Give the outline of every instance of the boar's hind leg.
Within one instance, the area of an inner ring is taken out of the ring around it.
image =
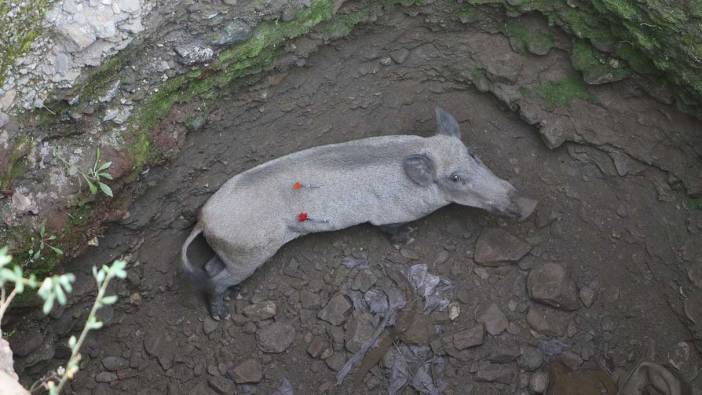
[[[230,315],[225,300],[228,290],[236,284],[228,270],[226,270],[226,266],[216,254],[205,264],[205,270],[208,274],[210,278],[209,301],[209,306],[211,317],[215,320],[228,319]]]
[[[410,234],[416,229],[410,227],[409,223],[395,223],[393,224],[378,225],[379,229],[389,237],[391,243],[395,245],[405,245],[411,243],[413,239]]]

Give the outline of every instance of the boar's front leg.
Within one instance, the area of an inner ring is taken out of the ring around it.
[[[414,240],[410,234],[416,230],[410,226],[409,223],[394,223],[392,224],[387,224],[378,226],[380,230],[388,236],[390,241],[394,245],[405,245],[409,244]]]
[[[230,315],[225,299],[229,289],[234,285],[230,274],[225,265],[216,254],[205,264],[205,270],[210,278],[210,288],[208,294],[208,300],[211,317],[215,320],[228,319]]]

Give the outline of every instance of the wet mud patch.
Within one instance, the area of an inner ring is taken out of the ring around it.
[[[553,48],[547,57],[514,53],[506,36],[450,24],[439,30],[432,20],[394,10],[307,58],[305,67],[269,77],[221,99],[210,112],[205,126],[189,134],[176,161],[150,170],[135,190],[139,195],[123,219],[109,226],[99,244],[66,268],[78,273],[78,289],[70,307],[44,320],[38,333],[54,352],[45,354],[39,346],[19,359],[20,375],[27,380],[64,361],[72,318],[81,317],[94,290],[88,268],[126,254],[130,262],[128,280],[114,286],[121,301],[106,313],[107,326],[94,334],[85,348],[82,370],[70,387],[74,393],[273,393],[286,379],[298,394],[332,392],[337,372],[370,335],[375,318],[351,302],[358,292],[397,286],[393,270],[426,263],[429,272],[451,281],[459,314],[451,319],[446,312],[420,316],[427,333],[397,340],[391,354],[369,369],[359,393],[387,393],[394,359],[408,347],[414,378],[424,362],[432,361],[428,380],[446,393],[519,393],[544,371],[549,360],[563,358],[573,367],[601,367],[618,376],[634,367],[639,358],[665,362],[674,357],[686,379],[694,379],[701,358],[693,346],[684,307],[685,298],[700,292],[688,278],[702,230],[702,211],[690,209],[685,188],[670,180],[694,167],[700,124],[651,99],[625,81],[595,88],[596,103],[576,97],[573,102],[590,112],[556,107],[549,113],[580,125],[591,121],[593,112],[605,118],[624,114],[667,118],[668,126],[659,132],[687,142],[684,149],[672,149],[673,170],[621,154],[619,163],[608,149],[615,144],[598,139],[597,129],[578,129],[581,133],[550,151],[528,115],[529,101],[507,100],[519,80],[551,73],[558,79],[572,71],[566,57]],[[203,202],[231,176],[275,157],[317,145],[379,135],[434,133],[433,107],[438,104],[454,114],[462,126],[463,139],[494,172],[540,202],[536,213],[523,224],[504,220],[472,208],[450,206],[414,223],[413,243],[396,249],[375,227],[364,225],[338,232],[312,235],[290,243],[244,284],[229,303],[233,319],[219,323],[209,320],[204,303],[178,274],[178,252]],[[499,266],[478,263],[476,257],[482,235],[496,229],[513,237],[490,238],[494,250],[509,250],[515,242],[526,244],[528,253]],[[636,136],[649,122],[618,123],[617,151],[632,148],[623,136]],[[484,66],[489,79],[482,87],[472,73],[476,65]],[[40,319],[38,311],[16,318],[15,327]],[[349,258],[368,262],[368,268],[348,268],[342,263]],[[543,277],[561,283],[557,293],[544,289]],[[675,356],[687,346],[684,362]],[[654,155],[655,161],[664,162],[668,156]],[[483,338],[473,328],[485,326]],[[652,145],[668,146],[663,138]]]

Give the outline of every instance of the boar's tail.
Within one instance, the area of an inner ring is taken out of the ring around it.
[[[202,254],[203,249],[209,250],[210,253],[214,253],[209,246],[204,238],[202,226],[199,222],[194,228],[183,244],[181,251],[181,262],[183,271],[190,277],[194,284],[200,288],[207,289],[211,288],[211,281],[210,277],[202,265],[197,264],[193,265],[190,258],[198,257]],[[209,258],[208,256],[205,261]]]

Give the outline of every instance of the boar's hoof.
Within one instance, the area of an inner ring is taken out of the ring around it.
[[[214,320],[218,321],[223,319],[226,320],[230,318],[230,314],[226,303],[224,298],[226,294],[222,293],[220,294],[216,294],[211,296],[210,304],[209,305],[211,317]]]
[[[388,236],[390,243],[396,246],[408,245],[414,241],[412,234],[416,229],[412,227],[405,223],[394,224],[382,225],[378,228]]]

